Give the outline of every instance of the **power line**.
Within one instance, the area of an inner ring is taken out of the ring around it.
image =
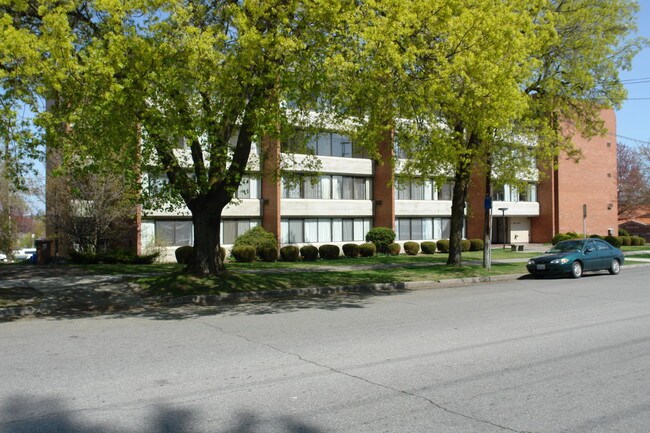
[[[639,144],[650,145],[650,141],[637,139],[635,138],[624,136],[623,135],[610,133],[610,135],[614,135],[618,138],[619,138],[634,142]]]

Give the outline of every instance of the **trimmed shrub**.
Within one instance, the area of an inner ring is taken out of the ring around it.
[[[388,245],[388,253],[393,256],[395,256],[399,254],[401,250],[401,247],[399,243],[392,243]]]
[[[627,235],[623,236],[619,236],[620,239],[623,246],[630,246],[632,245],[632,241],[631,236]]]
[[[241,262],[253,262],[257,256],[256,251],[254,247],[249,245],[243,245],[241,246],[233,247],[231,251],[232,256],[234,257],[236,261]]]
[[[603,240],[605,238],[602,236],[597,234],[593,234],[588,237],[590,238],[594,238]]]
[[[389,250],[388,246],[394,242],[396,236],[394,230],[384,227],[376,227],[367,232],[365,242],[372,242],[376,247],[376,251],[382,253],[388,254]]]
[[[619,237],[610,236],[606,236],[604,240],[611,244],[613,246],[617,248],[620,248],[621,246],[621,241]]]
[[[631,239],[632,245],[635,246],[642,246],[645,244],[645,240],[643,237],[637,236],[632,236]]]
[[[618,235],[621,236],[630,236],[630,234],[626,229],[620,228],[618,230]]]
[[[470,239],[470,251],[482,251],[484,248],[484,241],[481,239]]]
[[[359,256],[360,252],[360,250],[359,245],[353,243],[349,243],[343,245],[342,249],[345,256],[346,257],[351,258],[355,258]]]
[[[241,246],[253,246],[257,255],[261,257],[260,252],[262,248],[266,247],[273,248],[277,251],[277,241],[274,235],[260,226],[257,226],[252,228],[236,238],[233,244],[233,248]]]
[[[316,261],[318,257],[318,248],[312,245],[307,245],[300,248],[300,252],[303,261]]]
[[[278,252],[276,248],[272,247],[261,247],[258,252],[259,257],[265,262],[273,262],[277,261],[278,257]]]
[[[575,232],[567,232],[566,235],[569,236],[570,239],[574,239],[582,237]]]
[[[372,257],[375,255],[377,248],[374,243],[371,243],[367,242],[369,243],[364,243],[360,245],[359,246],[359,253],[361,257]]]
[[[193,259],[193,254],[194,254],[192,246],[182,246],[178,248],[174,252],[177,263],[184,264],[190,264]]]
[[[420,249],[420,245],[416,242],[410,241],[408,241],[404,243],[404,249],[407,255],[417,255]]]
[[[439,251],[443,253],[448,253],[449,251],[449,240],[447,239],[441,239],[443,240],[439,240],[436,242],[436,246]]]
[[[437,247],[436,242],[430,241],[425,241],[420,244],[423,254],[434,254],[436,250]]]
[[[282,261],[289,262],[295,262],[299,259],[300,255],[300,251],[298,247],[293,245],[288,246],[280,248],[280,256]]]
[[[571,239],[571,237],[566,234],[558,233],[552,239],[552,245],[556,245],[557,243],[562,241]]]
[[[461,250],[462,252],[466,252],[470,250],[471,244],[472,243],[468,240],[464,239],[462,240],[461,241]]]
[[[119,250],[96,254],[90,253],[83,253],[72,250],[68,252],[68,257],[71,263],[76,264],[98,264],[102,263],[107,264],[151,264],[159,257],[160,253],[156,252],[151,254],[139,256],[131,252]]]
[[[340,249],[337,245],[327,244],[319,247],[319,254],[321,258],[327,260],[331,260],[338,259],[340,255]]]

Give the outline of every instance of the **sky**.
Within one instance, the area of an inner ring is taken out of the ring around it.
[[[637,146],[643,144],[650,144],[650,46],[642,51],[635,57],[631,71],[621,71],[620,77],[628,91],[628,98],[624,103],[621,109],[617,111],[617,142],[632,146]],[[638,30],[636,34],[650,39],[650,0],[639,0],[640,9],[637,19]]]

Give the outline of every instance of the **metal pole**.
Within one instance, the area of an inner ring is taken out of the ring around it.
[[[498,209],[502,212],[503,237],[503,248],[505,251],[506,245],[506,228],[505,211],[509,209],[507,208],[503,207]]]

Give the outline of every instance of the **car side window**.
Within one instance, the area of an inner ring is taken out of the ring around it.
[[[611,249],[610,245],[606,242],[602,241],[600,242],[596,242],[596,246],[597,250],[607,250]]]
[[[590,241],[585,244],[584,251],[593,250],[595,250],[594,242],[592,241]]]

